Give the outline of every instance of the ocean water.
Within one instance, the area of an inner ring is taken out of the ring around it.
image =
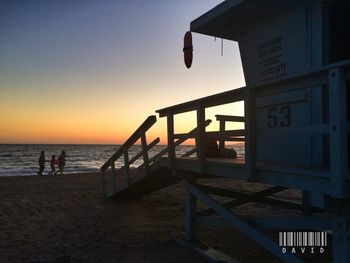
[[[66,151],[66,165],[64,171],[66,174],[87,172],[97,172],[100,168],[120,146],[118,145],[27,145],[0,145],[0,176],[27,176],[36,175],[39,169],[38,161],[41,151],[44,149],[46,160],[51,160],[51,156],[55,154],[57,158],[62,151]],[[135,145],[129,149],[129,160],[141,150],[141,146]],[[192,146],[179,146],[176,151],[178,156],[194,148]],[[160,151],[166,147],[164,146],[155,146],[149,153],[150,158],[151,157]],[[244,153],[244,149],[241,145],[236,147],[234,147],[239,155]],[[44,176],[51,170],[49,162],[45,165]],[[133,163],[132,167],[136,167],[142,164],[142,156],[140,159]],[[117,169],[123,165],[123,158],[120,158],[116,163]]]

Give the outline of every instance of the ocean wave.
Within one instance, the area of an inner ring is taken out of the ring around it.
[[[0,157],[9,158],[9,157],[13,157],[16,155],[10,154],[4,154],[0,155]]]
[[[39,169],[24,169],[12,168],[10,169],[1,169],[0,172],[0,176],[25,176],[36,175],[38,170]]]
[[[44,150],[47,162],[51,159],[51,155],[55,154],[57,158],[59,154],[63,149],[67,153],[65,173],[73,173],[98,172],[100,168],[119,147],[116,145],[0,145],[1,158],[0,165],[0,176],[17,176],[36,175],[39,169],[38,162],[39,156],[41,151]],[[141,146],[135,145],[129,151],[129,160],[137,153],[141,151]],[[176,151],[178,155],[182,154],[193,148],[193,146],[179,146]],[[150,157],[156,155],[160,150],[164,149],[164,146],[155,146],[149,153]],[[124,164],[124,160],[122,156],[115,163],[116,168],[121,168]],[[239,155],[244,154],[244,146],[233,146]],[[131,167],[136,167],[143,163],[142,157],[131,165]],[[46,163],[44,172],[45,176],[51,170],[49,163]]]
[[[37,168],[35,169],[8,169],[0,170],[0,176],[36,176],[39,169]],[[70,174],[83,173],[98,172],[101,170],[97,168],[80,168],[76,169],[66,168],[68,169],[64,169],[64,174]],[[48,175],[51,170],[49,169],[45,169],[43,173],[43,175]]]

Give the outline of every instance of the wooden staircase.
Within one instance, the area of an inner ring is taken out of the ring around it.
[[[146,137],[146,132],[155,124],[157,119],[155,115],[150,115],[128,139],[108,160],[101,168],[101,178],[102,190],[104,197],[109,198],[138,197],[160,189],[177,182],[185,178],[190,178],[199,175],[188,171],[175,172],[171,169],[163,166],[161,167],[158,162],[159,158],[169,153],[168,147],[162,150],[151,158],[149,156],[149,151],[160,142],[159,137],[148,144]],[[197,128],[183,135],[173,143],[175,147],[181,144],[188,139],[193,137],[197,132]],[[141,140],[141,151],[130,159],[129,156],[129,149],[139,140]],[[120,157],[124,157],[124,165],[120,168],[115,168],[115,163]],[[142,157],[143,163],[138,167],[134,169],[129,166]],[[195,148],[180,156],[186,157],[197,152]],[[206,120],[205,126],[210,124],[212,120]]]

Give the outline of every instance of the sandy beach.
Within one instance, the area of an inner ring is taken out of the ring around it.
[[[182,182],[135,200],[114,201],[102,199],[100,188],[99,174],[71,174],[73,175],[52,176],[0,177],[0,262],[160,262],[205,262],[202,258],[172,240],[172,234],[182,234],[184,223],[184,196]],[[281,262],[277,258],[273,257],[259,246],[238,231],[232,228],[199,226],[199,239],[207,245],[218,248],[241,262]],[[267,212],[255,204],[242,206],[238,210],[243,213],[255,215]],[[268,213],[285,213],[281,210],[269,208]],[[243,183],[234,182],[232,187],[241,188]],[[228,185],[224,181],[219,184]],[[293,199],[293,191],[290,195]]]

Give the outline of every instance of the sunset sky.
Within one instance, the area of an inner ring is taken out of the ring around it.
[[[122,143],[143,121],[148,115],[155,114],[155,110],[187,101],[240,87],[245,85],[237,43],[224,40],[223,56],[221,56],[221,40],[193,33],[194,51],[194,58],[191,70],[186,69],[183,60],[183,36],[190,26],[190,22],[223,1],[217,0],[147,0],[103,0],[49,1],[45,0],[29,1],[4,0],[0,4],[0,143],[88,143],[109,144]],[[184,132],[194,128],[195,113],[176,117],[176,131]],[[243,115],[242,105],[230,105],[215,111],[208,111],[208,117],[215,113]],[[164,143],[166,129],[165,120],[161,120],[148,136],[161,136]]]

